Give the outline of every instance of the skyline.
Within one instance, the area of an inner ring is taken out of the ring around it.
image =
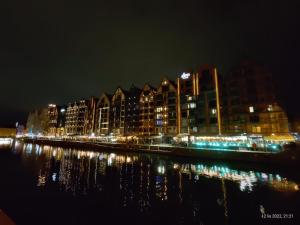
[[[2,47],[1,60],[2,88],[0,110],[0,123],[3,127],[7,121],[11,125],[21,119],[25,120],[29,111],[50,103],[63,104],[93,95],[99,97],[102,92],[112,93],[119,84],[126,90],[132,83],[141,88],[146,82],[156,86],[164,76],[174,79],[182,73],[190,69],[195,69],[204,64],[216,65],[222,75],[226,75],[229,69],[243,59],[249,58],[266,65],[281,86],[281,95],[288,113],[294,116],[299,115],[299,108],[294,104],[300,78],[296,76],[299,72],[297,66],[297,57],[299,50],[299,34],[296,28],[300,21],[297,11],[298,2],[281,3],[253,1],[240,2],[232,0],[226,3],[218,3],[218,1],[190,1],[186,3],[133,3],[128,4],[119,2],[116,7],[111,3],[93,2],[82,5],[70,4],[53,1],[29,4],[11,1],[6,4],[7,9],[3,15],[5,23],[3,24],[4,34],[1,38]]]

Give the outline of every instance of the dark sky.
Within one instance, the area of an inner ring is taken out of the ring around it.
[[[300,81],[298,68],[300,47],[299,42],[300,38],[299,31],[300,26],[299,1],[293,0],[284,1],[264,0],[214,0],[176,1],[152,0],[146,1],[136,0],[128,1],[122,0],[96,1],[28,0],[5,0],[1,2],[0,23],[0,72],[1,76],[0,109],[0,126],[12,125],[18,120],[23,122],[29,110],[52,103],[62,104],[93,95],[99,96],[103,91],[113,92],[118,85],[127,88],[133,83],[141,87],[146,81],[156,86],[164,76],[174,78],[188,69],[196,68],[207,63],[216,65],[223,74],[242,59],[249,58],[264,64],[271,70],[280,83],[280,88],[288,113],[294,116],[299,114],[298,103],[299,93],[297,89]]]

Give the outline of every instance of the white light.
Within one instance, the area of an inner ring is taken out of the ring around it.
[[[65,109],[61,109],[60,111],[61,113],[65,112]]]
[[[165,173],[165,167],[163,166],[158,166],[158,173],[163,174]]]
[[[254,112],[254,107],[252,106],[249,107],[249,112],[252,113]]]
[[[272,110],[272,105],[269,105],[267,109],[270,113]]]
[[[52,181],[55,182],[56,180],[56,178],[57,174],[55,173],[53,173],[52,177]]]
[[[188,108],[194,109],[195,107],[196,109],[196,104],[194,103],[190,103],[188,106]]]
[[[189,78],[191,74],[189,73],[182,73],[181,78],[184,79],[188,79]]]
[[[1,138],[0,141],[0,145],[8,145],[12,143],[12,139],[10,138]]]

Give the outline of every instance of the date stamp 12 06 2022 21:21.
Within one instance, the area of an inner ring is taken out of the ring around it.
[[[267,213],[262,205],[260,205],[261,218],[264,219],[293,219],[294,217],[293,213]]]

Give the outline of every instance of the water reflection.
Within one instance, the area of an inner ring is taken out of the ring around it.
[[[69,193],[75,196],[86,195],[90,193],[110,193],[113,201],[117,201],[121,208],[137,209],[141,213],[147,214],[164,206],[172,207],[174,215],[174,220],[186,223],[187,218],[193,218],[189,222],[200,224],[204,219],[208,211],[213,209],[216,217],[225,219],[230,216],[232,208],[228,203],[234,201],[227,192],[229,188],[239,192],[249,194],[263,187],[278,192],[299,192],[298,184],[278,174],[273,174],[256,171],[243,171],[220,165],[210,165],[203,163],[196,164],[188,163],[179,163],[167,158],[144,154],[119,154],[104,152],[83,151],[56,147],[18,143],[13,150],[15,154],[21,155],[22,161],[25,165],[34,165],[37,181],[36,186],[41,190],[46,190],[50,188]]]
[[[133,182],[138,182],[140,188],[139,193],[149,192],[150,176],[151,172],[155,174],[155,184],[156,196],[163,201],[168,199],[167,192],[168,181],[167,174],[167,170],[173,170],[173,173],[177,173],[180,177],[178,185],[179,190],[183,189],[180,182],[183,173],[193,180],[198,181],[199,177],[216,178],[222,180],[229,180],[238,183],[240,191],[251,192],[256,185],[266,185],[280,191],[299,191],[299,187],[297,183],[290,181],[286,178],[282,177],[278,174],[268,174],[263,172],[247,171],[231,169],[225,166],[198,164],[181,164],[163,160],[153,161],[154,157],[133,155],[117,155],[114,153],[99,153],[99,152],[64,149],[57,147],[23,144],[21,149],[18,142],[14,151],[18,154],[22,154],[24,160],[31,158],[42,160],[43,162],[40,166],[37,186],[45,186],[47,182],[54,182],[59,183],[64,190],[73,192],[74,194],[85,193],[92,188],[98,187],[102,176],[106,176],[107,167],[115,168],[119,171],[120,177],[120,189],[126,192],[133,193]],[[151,171],[154,165],[156,168]]]

